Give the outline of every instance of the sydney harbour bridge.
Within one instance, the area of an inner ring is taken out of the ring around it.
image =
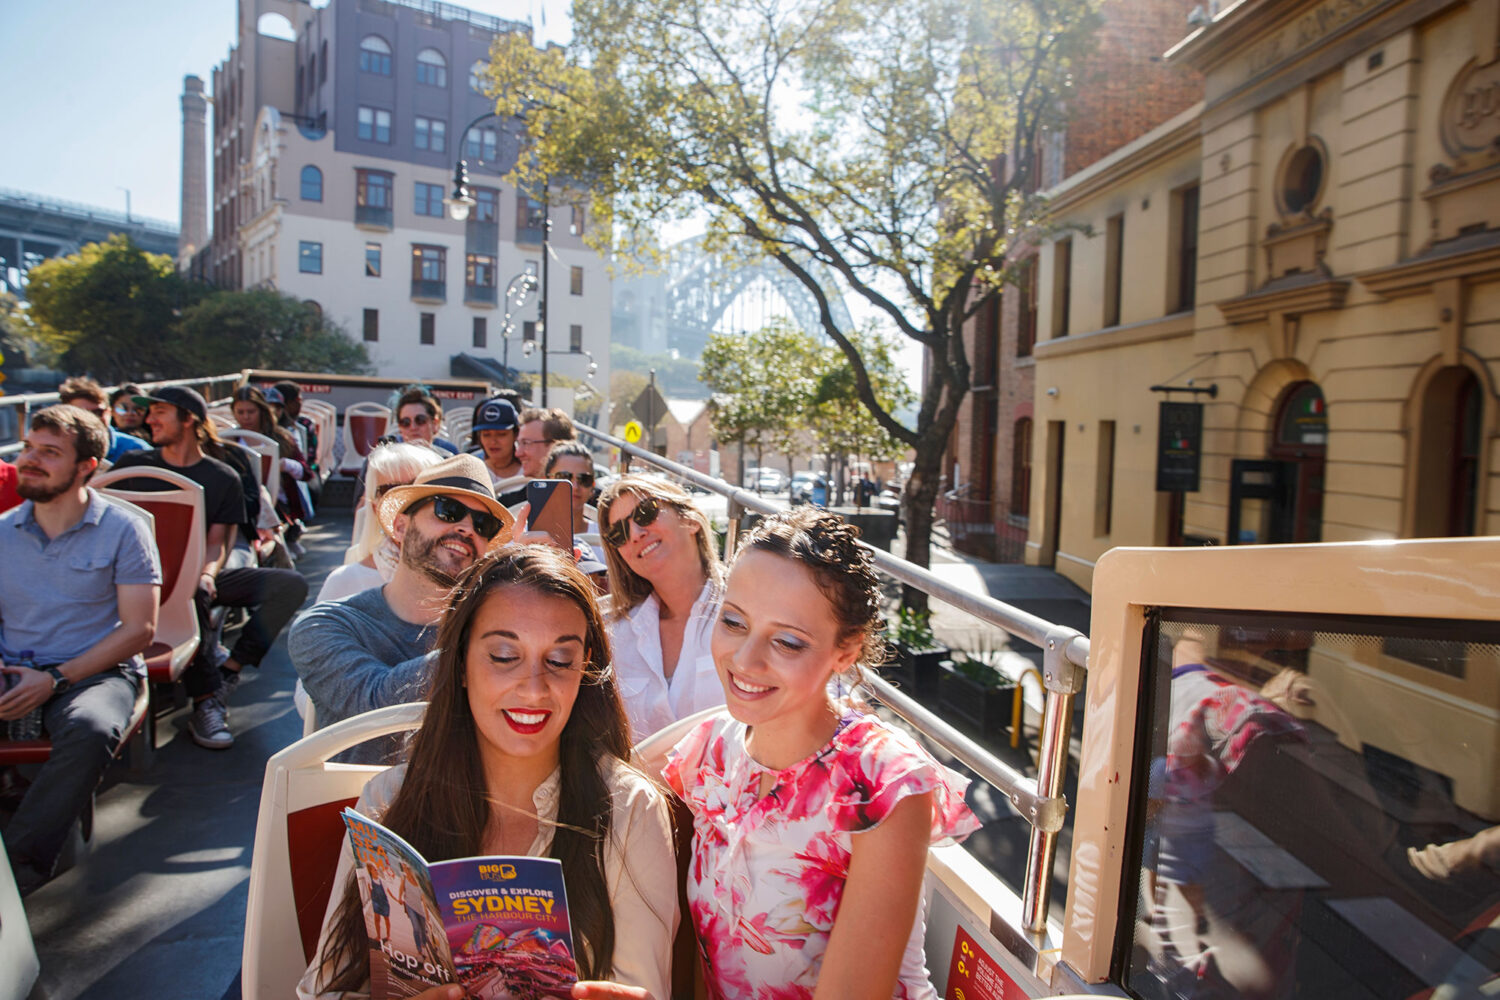
[[[695,359],[700,356],[709,335],[715,333],[741,333],[755,330],[778,318],[784,318],[822,342],[826,342],[815,297],[794,277],[772,260],[748,261],[729,259],[704,249],[702,237],[693,237],[670,247],[666,269],[640,277],[618,277],[613,297],[612,341],[650,353],[676,352],[678,356]],[[842,330],[852,328],[852,321],[831,271],[825,269],[818,275],[836,322]]]

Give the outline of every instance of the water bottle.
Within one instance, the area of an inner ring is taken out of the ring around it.
[[[7,722],[8,734],[10,741],[33,741],[41,738],[43,722],[42,717],[45,703],[18,719]],[[34,652],[30,650],[22,650],[19,665],[36,670]]]

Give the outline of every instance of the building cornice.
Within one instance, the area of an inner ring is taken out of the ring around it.
[[[1193,335],[1194,331],[1194,312],[1190,310],[1135,323],[1052,339],[1035,345],[1031,356],[1038,363],[1080,354]]]
[[[1200,116],[1204,106],[1199,102],[1132,142],[1076,173],[1048,191],[1049,210],[1054,213],[1071,208],[1115,186],[1201,141]]]
[[[1229,324],[1239,324],[1262,321],[1274,313],[1291,316],[1343,307],[1351,281],[1319,273],[1290,275],[1270,282],[1265,286],[1251,293],[1215,303]]]
[[[1428,292],[1436,282],[1455,279],[1469,279],[1500,274],[1500,230],[1486,230],[1478,233],[1446,241],[1398,264],[1361,273],[1356,277],[1373,293],[1389,298]]]

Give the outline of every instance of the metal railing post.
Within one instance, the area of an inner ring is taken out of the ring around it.
[[[1066,773],[1071,733],[1074,697],[1083,687],[1084,669],[1069,661],[1069,648],[1077,634],[1075,630],[1058,628],[1049,633],[1043,647],[1043,678],[1046,694],[1037,768],[1037,792],[1043,799],[1060,799]],[[1030,834],[1024,883],[1022,917],[1026,931],[1039,934],[1045,932],[1051,891],[1051,874],[1056,852],[1057,832],[1034,824]]]
[[[744,513],[744,508],[738,501],[730,497],[727,508],[727,522],[724,546],[722,557],[726,563],[732,559],[737,548],[740,523]]]

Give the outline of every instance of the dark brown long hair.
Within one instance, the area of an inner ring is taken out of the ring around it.
[[[602,770],[631,758],[629,724],[610,670],[609,640],[591,583],[566,556],[547,546],[506,546],[481,558],[460,576],[448,599],[436,636],[439,654],[427,694],[429,704],[422,724],[412,739],[408,766],[402,785],[380,821],[406,839],[430,862],[479,855],[489,816],[487,788],[480,761],[477,733],[463,680],[472,620],[489,594],[504,586],[520,586],[570,601],[583,611],[586,621],[584,678],[560,739],[561,788],[550,856],[562,861],[581,979],[607,978],[613,966],[615,930],[603,860],[612,824],[612,798]],[[335,972],[321,990],[356,990],[368,980],[369,945],[357,886],[351,872],[319,963]]]
[[[300,450],[291,434],[277,422],[274,412],[260,389],[250,385],[240,385],[234,392],[232,397],[234,402],[247,401],[255,405],[259,412],[259,426],[252,429],[259,433],[275,441],[279,449],[280,457],[298,459],[300,455]]]

